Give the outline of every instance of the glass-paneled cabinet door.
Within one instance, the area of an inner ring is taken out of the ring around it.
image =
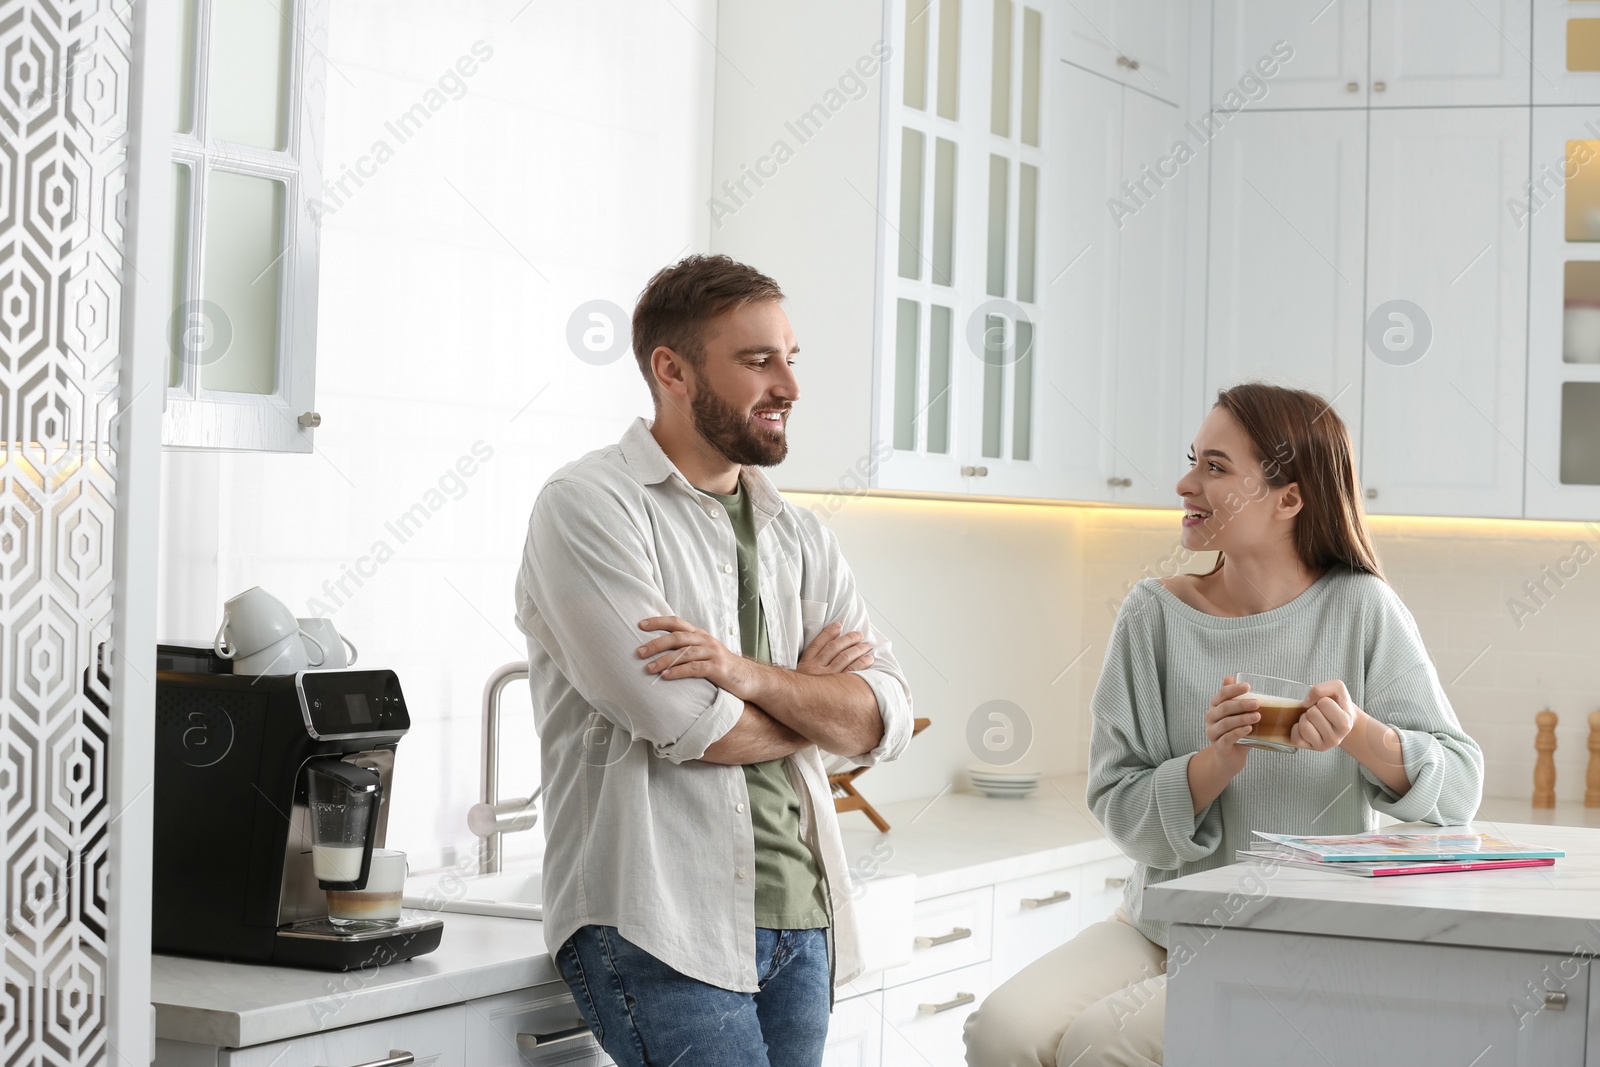
[[[879,424],[893,452],[883,465],[880,485],[886,488],[1033,496],[1052,495],[1039,477],[1038,354],[1051,335],[1041,271],[1050,190],[1046,183],[1044,11],[1016,0],[906,0],[894,13],[904,57],[899,97],[889,109],[895,132],[889,139],[888,199],[895,207],[893,249],[882,265],[883,291]]]
[[[1532,146],[1537,195],[1512,201],[1531,234],[1528,299],[1527,414],[1525,518],[1591,520],[1600,514],[1600,131],[1600,108],[1534,108]],[[1538,183],[1539,174],[1571,175],[1565,183]]]
[[[179,85],[173,140],[174,242],[164,445],[176,448],[310,452],[319,418],[314,409],[317,273],[319,238],[315,194],[320,188],[326,0],[182,0]]]
[[[1533,19],[1533,56],[1532,99],[1534,104],[1600,104],[1600,5],[1589,0],[1574,3],[1567,0],[1534,0]]]

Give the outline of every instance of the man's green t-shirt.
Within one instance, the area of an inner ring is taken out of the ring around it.
[[[809,929],[829,926],[827,904],[815,859],[800,835],[800,804],[782,758],[744,766],[756,850],[755,926],[770,929]],[[771,661],[769,640],[759,597],[758,553],[753,508],[742,486],[734,495],[712,494],[722,503],[732,523],[737,543],[737,570],[739,593],[739,622],[742,655],[765,662]]]

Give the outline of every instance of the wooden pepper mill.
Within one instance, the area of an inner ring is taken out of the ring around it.
[[[1537,734],[1535,744],[1537,754],[1534,772],[1534,786],[1532,808],[1553,808],[1555,804],[1556,769],[1553,756],[1557,746],[1555,733],[1558,717],[1555,712],[1547,709],[1536,713]]]
[[[1600,807],[1600,710],[1589,714],[1588,719],[1590,730],[1588,742],[1589,759],[1586,778],[1585,807]]]

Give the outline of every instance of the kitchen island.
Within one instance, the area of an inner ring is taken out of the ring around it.
[[[1147,889],[1143,915],[1170,924],[1167,1005],[1167,1063],[1176,1067],[1223,1062],[1236,1065],[1299,1063],[1406,1063],[1564,1067],[1600,1064],[1600,999],[1591,997],[1591,960],[1600,953],[1600,829],[1478,820],[1472,828],[1522,842],[1564,849],[1567,855],[1551,867],[1371,879],[1258,862],[1220,867]],[[1440,827],[1410,824],[1385,827],[1386,832],[1440,832]]]

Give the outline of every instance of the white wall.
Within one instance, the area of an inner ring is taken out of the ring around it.
[[[554,468],[617,437],[650,403],[630,354],[602,367],[579,361],[564,343],[568,317],[581,303],[598,297],[628,308],[652,271],[706,242],[705,191],[710,185],[713,0],[647,5],[614,0],[576,4],[440,3],[339,0],[330,25],[325,174],[369,173],[324,197],[317,402],[323,420],[313,456],[167,454],[159,631],[164,638],[210,638],[226,596],[258,583],[307,615],[322,605],[363,650],[362,664],[396,668],[416,721],[401,747],[390,839],[425,868],[471,846],[463,811],[477,797],[480,690],[494,667],[527,654],[513,620],[513,581],[528,511],[538,487]],[[513,713],[503,774],[509,792],[537,781],[530,717]],[[438,89],[444,104],[404,143],[386,127]],[[438,510],[404,543],[386,526],[419,502]],[[480,40],[493,54],[464,79],[453,68]],[[508,708],[525,707],[524,689],[508,694]],[[394,554],[375,566],[379,542]],[[393,155],[375,163],[379,139]],[[466,456],[470,479],[453,469]]]

